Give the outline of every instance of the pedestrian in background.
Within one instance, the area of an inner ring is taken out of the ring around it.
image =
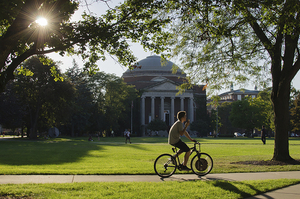
[[[262,126],[261,135],[261,139],[264,145],[265,143],[266,145],[266,139],[267,133],[264,125]]]

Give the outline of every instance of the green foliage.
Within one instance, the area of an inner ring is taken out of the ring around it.
[[[220,131],[219,129],[220,134],[233,136],[234,131],[235,133],[235,128],[233,127],[229,118],[230,118],[230,113],[232,109],[232,103],[228,102],[223,102],[218,108],[218,114],[220,118],[220,120],[219,118],[221,124],[220,127]]]
[[[292,160],[288,152],[289,110],[290,84],[299,70],[299,54],[300,28],[299,22],[300,3],[296,1],[261,1],[257,0],[251,1],[215,0],[205,1],[193,0],[186,1],[168,0],[149,0],[145,6],[147,11],[152,4],[160,4],[155,8],[161,12],[156,16],[161,19],[171,19],[163,31],[171,33],[166,43],[170,50],[169,56],[180,59],[183,70],[191,77],[187,79],[191,85],[200,82],[206,84],[209,95],[212,91],[227,87],[233,84],[239,84],[250,83],[264,89],[272,80],[272,90],[271,97],[274,107],[275,136],[277,140],[274,150],[274,160]],[[183,84],[183,90],[189,85]],[[160,32],[154,35],[161,35]]]
[[[290,111],[291,113],[291,119],[292,131],[300,131],[300,121],[299,123],[300,119],[300,95],[299,93],[293,103],[293,106]]]
[[[3,102],[0,108],[1,115],[0,122],[11,129],[24,127],[31,138],[36,138],[38,133],[46,132],[49,128],[54,126],[58,127],[61,133],[73,136],[87,133],[94,134],[104,131],[111,132],[112,129],[117,133],[126,128],[130,128],[130,121],[131,105],[134,104],[133,119],[138,121],[137,100],[138,94],[136,89],[131,86],[126,85],[120,77],[101,72],[91,75],[78,68],[76,62],[73,63],[74,67],[69,69],[65,74],[61,74],[54,62],[43,57],[42,62],[39,57],[32,57],[22,64],[22,70],[32,71],[32,76],[17,75],[16,81],[12,82],[9,88],[0,96]],[[133,124],[135,131],[138,131],[139,122]],[[64,81],[58,81],[57,78],[61,80],[64,78]]]
[[[24,69],[22,65],[21,67],[20,67],[17,69],[18,73],[16,74],[20,75],[23,74],[21,75],[28,76],[33,76],[33,72],[32,72],[29,70],[25,68]]]
[[[98,59],[105,59],[105,53],[115,56],[122,65],[131,66],[136,60],[130,49],[128,42],[130,39],[134,42],[140,41],[143,45],[157,53],[164,49],[163,42],[168,33],[161,33],[160,36],[154,35],[150,36],[151,34],[161,32],[163,26],[167,20],[159,20],[153,16],[157,15],[157,11],[145,8],[142,1],[138,2],[127,2],[115,9],[109,9],[105,15],[99,16],[83,13],[83,20],[77,21],[71,21],[71,17],[79,7],[81,3],[85,5],[85,1],[71,0],[62,1],[58,0],[48,1],[50,0],[30,1],[11,0],[13,1],[1,2],[0,27],[0,72],[0,90],[3,91],[5,86],[8,81],[14,78],[13,73],[18,66],[25,60],[33,55],[37,55],[58,52],[62,55],[66,53],[77,54],[87,61],[84,67],[91,75],[98,71],[96,63]],[[38,16],[42,16],[46,17],[48,21],[48,25],[43,27],[39,26],[35,21]],[[105,1],[92,1],[92,3],[96,3],[105,5]],[[150,39],[154,39],[158,44],[150,41]],[[144,12],[139,12],[142,7]]]
[[[152,120],[147,126],[147,130],[148,129],[152,131],[154,131],[167,130],[167,126],[165,122],[159,119],[154,119],[156,120]]]
[[[64,79],[64,78],[60,76],[55,66],[52,66],[50,69],[51,74],[54,78],[54,81],[63,81]]]
[[[203,136],[207,136],[209,132],[209,126],[208,122],[201,119],[200,119],[198,120],[197,120],[191,123],[190,128],[191,131],[195,131],[197,132],[197,136],[201,137]]]
[[[21,104],[24,114],[22,119],[23,123],[27,128],[31,138],[37,138],[37,131],[41,132],[45,131],[49,128],[60,124],[56,121],[65,122],[69,115],[70,106],[69,105],[70,100],[74,94],[74,87],[69,82],[65,81],[61,82],[62,81],[57,82],[50,71],[55,71],[57,77],[61,77],[61,75],[55,64],[51,61],[42,63],[38,57],[32,57],[22,64],[22,68],[28,71],[32,71],[32,76],[25,76],[22,74],[16,75],[16,81],[13,83],[14,91],[18,99],[23,102]],[[48,63],[53,63],[50,65],[46,64]],[[18,126],[22,128],[22,125]]]
[[[240,128],[245,129],[249,132],[255,128],[257,129],[261,129],[261,126],[264,125],[269,128],[272,127],[270,118],[271,119],[273,114],[272,107],[270,102],[268,99],[267,101],[263,100],[261,96],[266,96],[264,92],[263,92],[255,98],[250,97],[246,97],[239,101],[234,102],[232,103],[232,107],[229,118],[233,126]]]
[[[22,118],[24,114],[24,107],[23,107],[21,102],[17,95],[15,93],[13,87],[13,83],[9,83],[4,93],[0,93],[0,102],[1,100],[0,109],[0,124],[1,124],[3,128],[12,129],[13,131],[18,128],[22,127]]]
[[[67,132],[71,132],[74,136],[75,131],[79,134],[84,134],[86,131],[90,133],[96,133],[104,131],[111,132],[111,130],[117,133],[126,128],[130,128],[130,115],[132,102],[135,107],[138,95],[137,90],[132,87],[127,85],[121,78],[111,74],[106,74],[102,72],[98,72],[92,75],[79,69],[75,62],[74,67],[68,70],[66,74],[68,78],[77,88],[77,94],[73,101],[72,118],[69,124],[65,126]],[[134,126],[135,132],[138,128],[139,122],[135,122]],[[136,108],[133,112],[137,114]]]
[[[207,136],[208,132],[210,132],[211,131],[210,126],[210,118],[207,113],[206,100],[206,96],[196,95],[194,95],[194,100],[196,104],[195,112],[195,116],[196,120],[193,122],[192,122],[190,127],[192,131],[197,131],[199,137],[200,136]]]
[[[222,122],[221,124],[220,119],[221,119],[218,114],[218,109],[214,110],[216,109],[213,109],[211,110],[210,123],[211,124],[210,129],[213,130],[218,131],[217,127],[218,128],[220,128],[222,126]]]
[[[208,83],[208,89],[218,89],[232,84],[233,82],[238,83],[249,82],[249,80],[254,80],[256,85],[264,87],[270,80],[270,76],[264,73],[269,65],[270,60],[266,53],[262,53],[263,44],[259,36],[255,34],[249,25],[249,21],[247,21],[248,15],[243,9],[249,9],[257,20],[268,20],[265,18],[256,17],[256,15],[260,16],[260,12],[256,12],[253,10],[259,10],[259,6],[254,8],[245,3],[239,3],[235,1],[196,1],[194,0],[186,2],[172,1],[157,1],[149,1],[149,4],[154,3],[161,4],[161,13],[164,13],[158,16],[165,19],[172,19],[166,29],[173,34],[169,39],[167,45],[172,49],[170,56],[179,57],[185,70],[190,76],[191,83],[199,82]],[[267,7],[263,6],[264,12],[273,12]],[[261,2],[256,2],[258,6]],[[270,25],[270,29],[274,28]],[[254,79],[249,78],[254,76]]]
[[[264,106],[263,102],[260,98],[256,98],[246,97],[239,101],[233,102],[232,105],[232,109],[230,113],[230,122],[231,120],[233,126],[240,128],[245,129],[249,132],[255,128],[261,128],[261,126],[265,124],[266,120],[266,115],[262,114],[264,113]]]
[[[264,125],[266,128],[267,129],[271,129],[269,130],[275,131],[274,116],[273,104],[271,98],[271,88],[269,88],[265,89],[265,90],[258,93],[258,97],[261,99],[259,101],[263,103],[261,105],[263,109],[262,111],[262,115],[263,113],[265,119],[264,124]],[[263,101],[263,102],[261,101],[262,99]]]

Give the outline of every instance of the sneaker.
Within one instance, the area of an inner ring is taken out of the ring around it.
[[[182,165],[181,168],[181,170],[188,171],[192,170],[186,166]]]

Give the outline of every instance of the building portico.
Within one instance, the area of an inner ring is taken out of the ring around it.
[[[193,94],[188,92],[181,95],[176,96],[177,92],[163,92],[165,93],[157,92],[145,92],[141,97],[141,125],[148,124],[151,120],[158,119],[165,121],[168,126],[170,126],[177,120],[176,116],[178,111],[185,110],[187,113],[187,117],[192,123],[194,120],[194,109]],[[158,106],[155,105],[158,104]]]

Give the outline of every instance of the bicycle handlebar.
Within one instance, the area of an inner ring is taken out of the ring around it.
[[[200,145],[200,142],[196,141],[194,143],[194,147],[196,145]]]

